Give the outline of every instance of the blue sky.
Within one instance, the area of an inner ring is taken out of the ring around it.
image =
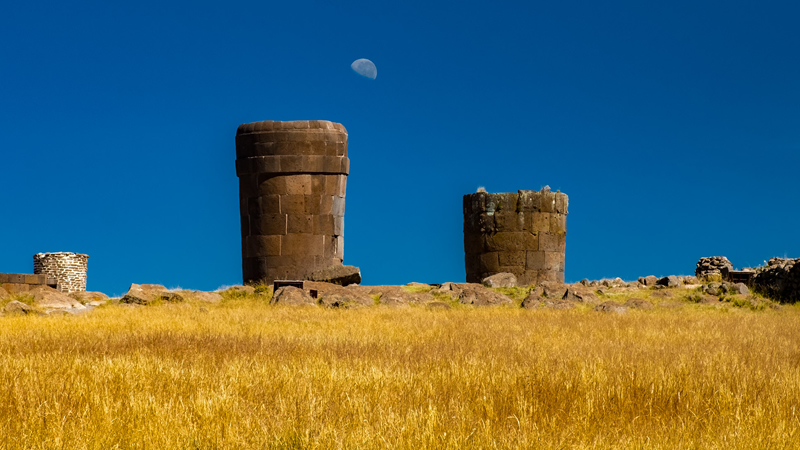
[[[692,273],[698,257],[724,254],[738,267],[756,265],[773,256],[800,257],[798,169],[800,165],[800,4],[793,2],[680,1],[442,2],[157,2],[145,0],[137,2],[14,2],[4,5],[0,23],[0,272],[32,273],[32,254],[69,250],[89,254],[89,289],[119,295],[132,281],[207,290],[242,281],[234,137],[238,124],[254,121],[320,119],[343,123],[348,130],[351,165],[346,204],[345,263],[361,266],[365,284],[464,281],[461,200],[481,186],[494,193],[551,186],[569,195],[566,280]],[[358,58],[370,58],[379,69],[376,81],[357,76],[349,67]]]

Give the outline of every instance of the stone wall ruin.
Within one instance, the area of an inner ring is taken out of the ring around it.
[[[240,125],[236,135],[236,167],[239,185],[243,267],[243,283],[248,284],[263,282],[270,284],[277,279],[305,279],[307,275],[316,270],[343,264],[344,207],[349,161],[347,154],[348,135],[344,126],[331,121],[306,121],[264,121]]]
[[[478,283],[485,277],[502,272],[514,273],[520,285],[534,285],[545,281],[564,282],[565,264],[566,220],[568,205],[568,195],[558,192],[552,192],[547,188],[540,191],[529,191],[521,190],[516,193],[492,193],[480,192],[463,196],[465,265],[467,282]]]
[[[33,256],[34,262],[34,274],[39,275],[44,275],[55,278],[58,290],[67,293],[86,291],[88,260],[89,256],[84,254],[65,252],[57,252],[55,253],[40,253]]]

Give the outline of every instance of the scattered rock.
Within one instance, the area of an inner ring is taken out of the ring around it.
[[[511,304],[512,300],[507,296],[494,291],[481,285],[473,284],[464,284],[459,286],[461,290],[457,297],[459,302],[463,304],[467,304],[475,306],[495,306],[505,304]]]
[[[11,296],[12,295],[1,286],[0,287],[0,300],[4,300],[10,298]]]
[[[627,287],[635,289],[640,289],[644,287],[644,285],[638,281],[634,281],[627,284]]]
[[[83,304],[88,304],[100,302],[104,303],[109,300],[109,297],[105,294],[101,292],[82,291],[78,292],[73,292],[68,294],[69,296]]]
[[[685,276],[683,280],[685,285],[692,285],[699,284],[699,281],[697,277],[693,276]]]
[[[344,289],[340,288],[337,290],[329,291],[323,294],[319,299],[319,303],[324,306],[332,308],[352,308],[362,306],[370,306],[375,304],[375,300],[368,294],[359,290],[351,289]]]
[[[719,283],[710,283],[708,284],[703,286],[703,290],[706,294],[710,295],[717,296],[721,295],[724,291],[721,290],[722,285]]]
[[[683,285],[682,281],[677,277],[673,275],[669,275],[671,276],[664,277],[658,280],[657,284],[663,286],[669,287],[671,288],[678,287]]]
[[[621,314],[627,312],[627,307],[618,304],[611,301],[607,301],[597,305],[594,309],[595,311],[602,312]]]
[[[590,281],[588,279],[584,278],[579,283],[585,286],[589,286],[590,285]]]
[[[652,275],[644,277],[640,277],[638,280],[642,285],[650,287],[656,285],[658,281],[657,277],[653,275]]]
[[[33,296],[33,304],[43,309],[82,309],[86,307],[80,303],[80,302],[66,294],[48,286],[35,286],[28,290],[27,294]]]
[[[294,306],[301,305],[315,305],[318,303],[305,290],[291,286],[285,286],[278,289],[274,294],[269,304],[290,305]]]
[[[540,283],[541,291],[543,296],[548,298],[555,299],[562,299],[567,290],[567,286],[565,284],[556,282],[545,281],[545,282]]]
[[[595,302],[599,300],[596,295],[587,289],[580,289],[576,287],[571,287],[567,289],[562,297],[562,300],[572,301],[576,302],[585,303]]]
[[[729,292],[740,295],[750,295],[750,291],[748,287],[743,283],[739,282],[741,283],[737,283],[733,284],[732,288],[727,292]]]
[[[188,290],[184,290],[177,293],[188,299],[210,303],[217,303],[222,301],[223,297],[219,294],[215,292],[195,291]]]
[[[14,300],[5,305],[3,310],[5,314],[10,315],[21,315],[36,314],[37,312],[35,308],[31,306],[16,300]]]
[[[542,294],[542,287],[537,287],[532,290],[529,293],[526,297],[522,302],[521,307],[528,309],[534,309],[539,307],[546,299]]]
[[[362,280],[360,270],[357,266],[337,265],[328,268],[315,271],[306,277],[307,280],[321,282],[325,282],[343,286],[347,286],[353,284],[360,284]]]
[[[517,279],[515,275],[511,273],[503,272],[502,273],[498,273],[485,278],[482,280],[482,284],[487,287],[493,288],[506,287],[517,287]]]
[[[672,291],[668,290],[666,290],[667,288],[663,286],[658,286],[664,288],[661,290],[657,290],[652,293],[651,296],[661,298],[673,297],[673,295]]]
[[[184,301],[183,296],[175,292],[171,292],[165,287],[161,285],[151,284],[145,284],[141,285],[133,283],[130,287],[128,291],[120,300],[121,303],[126,303],[144,305],[148,305],[156,301],[179,302]]]
[[[654,308],[653,304],[649,301],[644,299],[638,298],[631,298],[626,301],[627,302],[623,305],[631,309],[637,309],[650,310]]]

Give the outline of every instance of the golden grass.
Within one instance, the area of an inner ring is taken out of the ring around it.
[[[189,302],[132,309],[110,304],[82,317],[0,317],[0,449],[205,449],[270,448],[689,448],[756,449],[800,448],[800,309],[793,307],[755,312],[742,308],[715,309],[693,304],[678,310],[633,311],[624,315],[606,315],[583,308],[567,311],[528,311],[515,308],[458,309],[431,312],[422,307],[396,308],[374,307],[344,311],[309,307],[272,307],[251,297],[210,305]]]

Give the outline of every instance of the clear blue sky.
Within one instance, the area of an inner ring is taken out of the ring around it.
[[[325,119],[342,123],[348,128],[351,165],[346,204],[345,263],[361,266],[365,284],[464,281],[461,197],[481,186],[493,193],[550,187],[569,194],[566,280],[692,273],[698,257],[725,254],[738,267],[755,265],[772,256],[800,257],[800,155],[800,5],[796,2],[679,1],[371,2],[45,2],[6,2],[0,23],[0,272],[32,273],[32,254],[69,250],[89,254],[89,289],[119,295],[132,281],[207,290],[242,281],[234,137],[238,124],[261,120]],[[349,67],[358,58],[370,58],[379,69],[376,81],[357,76]]]

